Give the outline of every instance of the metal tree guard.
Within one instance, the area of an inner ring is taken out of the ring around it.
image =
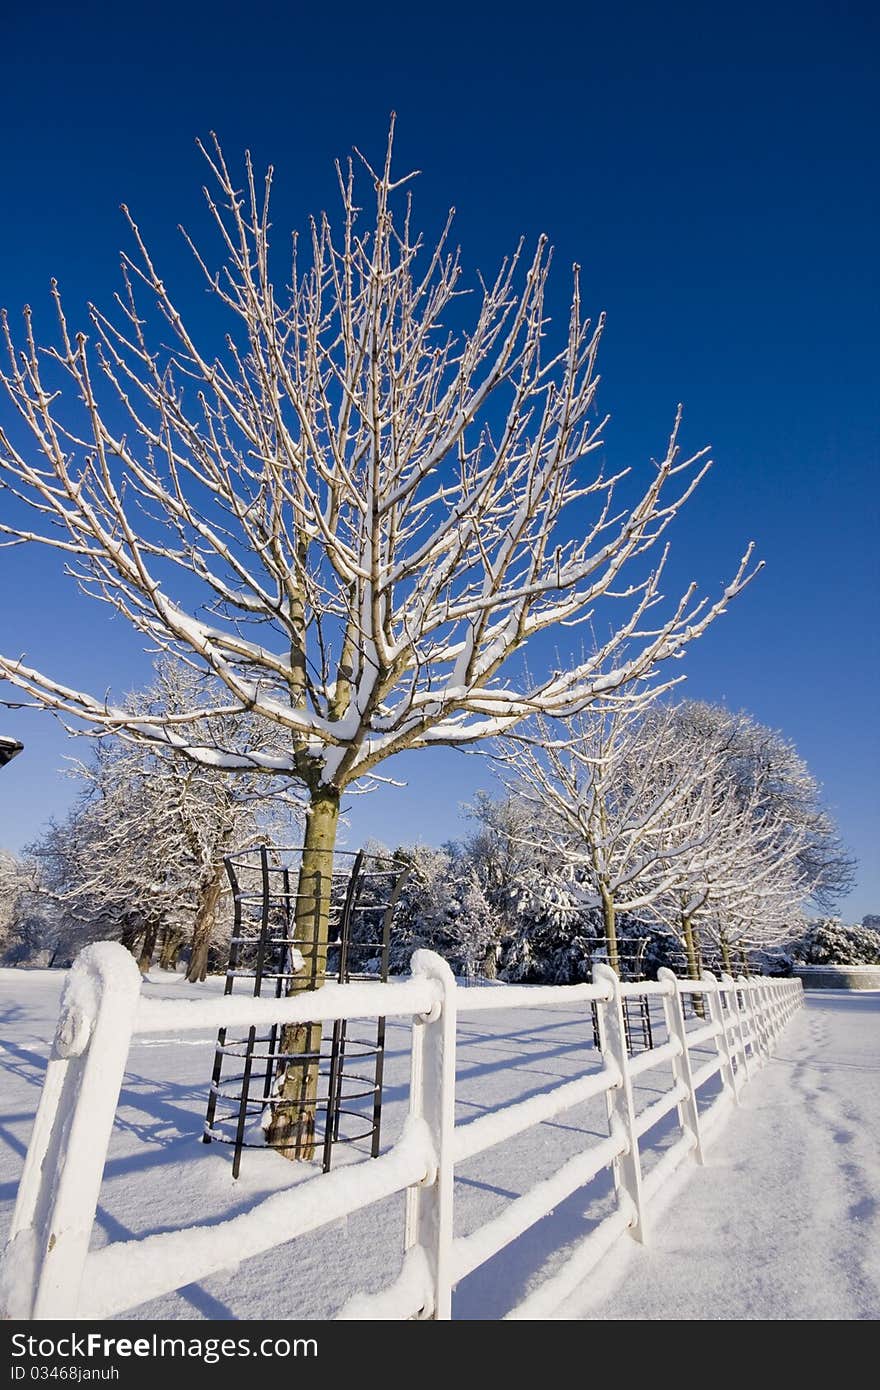
[[[652,1021],[647,996],[633,997],[623,996],[622,1007],[626,1045],[630,1057],[638,1051],[650,1050],[654,1046]],[[648,943],[648,937],[633,938],[627,937],[618,941],[619,973],[621,979],[627,981],[639,981],[644,979],[643,963]],[[591,1007],[594,1046],[599,1049],[600,1043],[597,1008],[594,1003]]]
[[[219,1030],[202,1141],[233,1145],[233,1178],[238,1177],[243,1149],[268,1146],[265,1137],[251,1137],[250,1127],[265,1120],[277,1104],[323,1115],[322,1164],[329,1171],[335,1143],[369,1140],[372,1157],[379,1153],[386,1019],[375,1020],[375,1037],[351,1036],[346,1019],[334,1022],[328,1048],[321,1039],[317,1052],[283,1052],[283,1027],[274,1025],[261,1036],[253,1025],[240,1037],[230,1027]],[[302,851],[262,847],[226,856],[225,867],[233,890],[234,918],[224,994],[244,985],[256,996],[271,994],[278,999],[295,979],[315,988],[322,874],[315,874],[308,899],[313,902],[312,925],[305,935],[297,927],[298,867],[284,860]],[[337,851],[330,865],[330,917],[326,963],[322,981],[387,980],[391,929],[395,908],[409,871],[397,862],[366,854]],[[299,1101],[273,1094],[278,1076],[293,1067],[302,1068],[303,1084]],[[305,1073],[318,1066],[318,1099],[305,1098]],[[296,956],[298,951],[313,963],[312,978],[304,977]],[[269,1146],[281,1150],[299,1147],[300,1139]]]

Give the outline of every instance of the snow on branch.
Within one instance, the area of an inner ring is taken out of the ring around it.
[[[532,713],[567,714],[649,675],[705,631],[756,573],[750,545],[718,599],[699,598],[692,586],[667,608],[661,591],[668,529],[708,469],[707,451],[681,454],[679,408],[665,450],[635,502],[618,503],[621,475],[606,474],[598,460],[604,422],[595,414],[597,352],[603,326],[582,313],[579,270],[574,268],[568,321],[555,343],[545,301],[550,263],[547,240],[519,246],[467,300],[462,263],[445,230],[432,247],[413,231],[407,180],[391,176],[393,126],[381,170],[366,167],[367,200],[354,162],[338,167],[341,219],[315,218],[278,277],[268,221],[272,169],[261,186],[248,156],[240,189],[215,138],[203,151],[212,177],[204,197],[220,243],[221,263],[187,236],[199,273],[228,320],[221,352],[187,325],[131,213],[123,208],[133,241],[113,313],[91,306],[89,332],[74,330],[53,281],[57,335],[46,348],[37,344],[29,308],[19,339],[3,314],[6,364],[0,372],[13,412],[0,431],[0,485],[31,510],[32,523],[0,519],[6,544],[41,543],[60,551],[82,589],[121,613],[154,649],[184,657],[219,682],[228,697],[224,713],[251,713],[284,731],[278,747],[221,753],[197,737],[209,708],[143,715],[68,686],[14,655],[0,657],[0,675],[32,702],[95,729],[166,744],[208,766],[293,775],[310,787],[340,790],[401,749],[463,743],[508,731]],[[599,601],[617,606],[614,630],[592,655],[543,679],[513,678],[509,659],[544,628],[588,617]]]

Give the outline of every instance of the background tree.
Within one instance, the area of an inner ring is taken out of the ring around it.
[[[791,944],[789,955],[790,963],[815,965],[830,964],[880,964],[880,938],[875,930],[859,925],[845,925],[837,918],[824,918],[810,923],[800,937]]]
[[[149,969],[159,936],[168,931],[183,933],[192,908],[192,888],[174,831],[173,818],[155,792],[155,784],[140,762],[135,771],[127,764],[125,747],[101,744],[92,763],[82,768],[84,788],[67,817],[50,825],[43,837],[28,848],[41,864],[43,889],[55,905],[58,916],[56,944],[66,958],[92,940],[117,938],[135,954],[142,971]]]
[[[188,980],[204,980],[225,880],[224,857],[231,849],[295,839],[298,804],[284,779],[271,779],[264,774],[230,774],[222,768],[198,765],[176,750],[114,738],[94,744],[90,757],[72,768],[83,789],[69,816],[52,825],[31,851],[43,867],[43,886],[61,910],[66,953],[94,939],[117,938],[136,953],[142,970],[148,970],[158,946],[160,967],[174,969],[182,945],[189,947]],[[204,677],[181,662],[159,661],[152,687],[128,698],[127,707],[146,714],[160,709],[170,716],[199,698],[209,704],[212,694]],[[218,747],[264,747],[275,726],[258,727],[252,716],[221,715],[204,717],[203,738]]]
[[[726,774],[739,805],[751,804],[751,814],[759,819],[768,813],[777,815],[780,833],[799,841],[797,871],[802,883],[808,885],[808,899],[825,912],[853,887],[855,862],[841,841],[836,824],[823,803],[821,786],[793,745],[782,733],[765,726],[745,711],[731,712],[720,705],[697,701],[681,701],[676,707],[681,738],[694,737],[719,741],[724,753]]]
[[[216,145],[205,151],[217,193],[205,192],[225,260],[218,269],[189,242],[229,327],[223,353],[198,344],[128,212],[137,255],[123,255],[124,288],[114,317],[90,308],[92,340],[69,327],[57,286],[58,344],[38,349],[28,309],[21,348],[6,326],[8,364],[2,377],[18,420],[0,430],[0,481],[34,512],[33,524],[2,522],[10,542],[36,541],[59,549],[84,590],[116,608],[153,647],[182,654],[223,684],[229,715],[253,713],[284,731],[286,751],[222,749],[204,739],[205,706],[137,716],[10,657],[0,658],[0,675],[38,704],[101,729],[166,744],[203,765],[297,776],[309,799],[297,905],[299,935],[318,925],[299,989],[319,983],[325,964],[330,864],[344,789],[402,749],[473,742],[505,731],[532,712],[566,713],[680,655],[750,578],[750,548],[714,604],[688,590],[659,617],[665,556],[661,539],[709,466],[705,451],[683,458],[678,445],[680,415],[640,497],[622,507],[614,494],[622,477],[590,465],[601,442],[594,370],[601,328],[583,317],[576,267],[567,329],[553,350],[545,304],[549,257],[544,237],[529,258],[522,243],[463,310],[462,265],[445,232],[429,249],[413,231],[409,201],[391,172],[391,140],[379,171],[364,161],[373,211],[365,222],[352,164],[339,169],[341,232],[324,216],[311,223],[305,267],[296,242],[279,289],[270,270],[269,172],[260,190],[248,158],[241,192]],[[509,659],[543,629],[588,615],[598,604],[609,618],[607,639],[574,668],[531,679]],[[293,1155],[313,1152],[313,1112],[293,1133],[293,1112],[279,1104],[271,1132]],[[316,1053],[318,1029],[285,1038],[285,1052]],[[299,1095],[300,1078],[291,1074],[280,1094]]]
[[[499,929],[496,914],[487,897],[474,863],[462,846],[453,844],[440,849],[420,845],[396,850],[394,856],[396,864],[408,867],[409,874],[396,910],[390,962],[393,970],[408,970],[412,952],[422,946],[440,952],[448,960],[457,974],[493,976]]]
[[[565,867],[577,886],[581,905],[600,912],[609,962],[619,972],[618,920],[620,913],[643,914],[665,895],[680,876],[679,857],[692,857],[707,837],[704,790],[714,775],[713,751],[704,746],[696,757],[694,748],[680,738],[669,709],[651,711],[651,691],[641,696],[595,707],[565,719],[550,721],[539,715],[527,734],[507,741],[501,756],[517,793],[531,808],[533,825],[551,857]]]
[[[15,965],[40,959],[51,964],[53,952],[52,947],[56,925],[50,900],[46,896],[42,883],[39,863],[29,856],[19,857],[7,851],[0,851],[0,964]]]

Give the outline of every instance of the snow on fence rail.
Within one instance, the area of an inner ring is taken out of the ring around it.
[[[403,1267],[385,1290],[350,1298],[340,1318],[450,1319],[452,1288],[605,1168],[613,1169],[616,1207],[576,1248],[565,1267],[506,1315],[517,1319],[546,1316],[578,1285],[622,1232],[646,1240],[646,1209],[664,1180],[690,1155],[702,1163],[705,1138],[770,1051],[774,1040],[803,1001],[800,981],[704,976],[700,982],[681,980],[661,969],[657,983],[621,983],[609,966],[594,967],[594,984],[548,987],[470,988],[459,996],[449,966],[431,951],[416,951],[409,979],[388,983],[333,984],[291,999],[229,997],[196,1001],[141,999],[139,973],[130,953],[115,943],[88,946],[70,971],[0,1275],[0,1301],[14,1318],[106,1318],[238,1263],[398,1192],[407,1193]],[[401,1138],[384,1154],[301,1182],[231,1219],[88,1250],[106,1155],[131,1038],[145,1034],[237,1024],[287,1023],[382,1016],[412,1017],[410,1107]],[[457,1016],[572,1002],[597,1006],[602,1065],[597,1069],[459,1126],[454,1123]],[[606,1097],[609,1137],[591,1144],[473,1233],[455,1238],[453,1227],[454,1166],[598,1094]],[[669,1040],[631,1060],[627,1053],[622,1000],[655,995],[662,1000]],[[681,1134],[646,1176],[638,1142],[648,1130],[675,1109]],[[670,1063],[673,1085],[655,1102],[637,1113],[631,1084],[641,1074]],[[682,1005],[683,995],[701,996],[706,1022],[687,1030]],[[721,1092],[701,1111],[697,1092],[720,1073]],[[715,1054],[698,1068],[691,1051],[709,1044]]]

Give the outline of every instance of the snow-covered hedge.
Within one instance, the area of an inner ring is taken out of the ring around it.
[[[842,924],[838,919],[827,919],[811,923],[804,935],[792,945],[789,955],[792,965],[865,965],[880,964],[880,932],[859,926]]]

